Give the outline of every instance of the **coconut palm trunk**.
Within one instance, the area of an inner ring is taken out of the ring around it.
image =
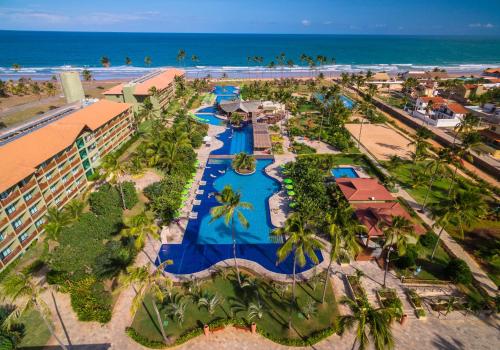
[[[433,261],[435,254],[437,250],[437,248],[441,239],[441,236],[444,230],[444,225],[440,230],[435,244],[431,255],[431,261]]]
[[[235,229],[234,216],[231,220],[232,239],[233,243],[233,256],[236,272],[239,285],[241,288],[241,281],[238,263],[237,264],[236,251],[236,244]]]
[[[157,302],[153,300],[152,304],[156,315],[159,327],[160,330],[165,344],[169,344],[170,342],[170,340],[166,334],[163,325],[163,321],[162,319],[156,303]]]
[[[118,182],[119,192],[120,190],[120,195],[122,203],[122,207],[123,209],[127,209],[126,206],[126,204],[123,190],[122,183],[120,182]]]
[[[34,303],[36,308],[41,316],[41,317],[52,336],[55,338],[58,343],[64,350],[68,350],[68,348],[56,334],[54,329],[52,325],[47,319],[43,311],[43,308],[39,305],[37,301],[35,299]]]
[[[388,267],[389,267],[391,251],[392,251],[391,247],[388,248],[388,250],[385,265],[384,277],[383,284],[384,289],[386,286],[386,279],[388,271]]]
[[[432,188],[434,182],[437,175],[437,168],[435,172],[434,172],[428,187],[425,198],[424,199],[421,209],[422,213],[424,211],[429,197],[430,192]]]
[[[327,287],[331,270],[331,268],[333,263],[333,259],[330,259],[329,265],[328,266],[326,275],[324,285],[322,296],[322,304],[325,302],[326,296]]]

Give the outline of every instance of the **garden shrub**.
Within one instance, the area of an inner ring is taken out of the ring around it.
[[[149,206],[163,222],[168,223],[172,221],[181,204],[181,194],[186,183],[186,177],[178,175],[167,175],[159,182],[154,183],[145,188],[144,191],[145,196],[150,200]]]
[[[121,208],[122,204],[119,192],[115,187],[108,184],[105,184],[100,187],[98,191],[91,193],[89,198],[89,202],[92,212],[98,215],[104,215],[115,214],[119,212],[121,215]]]
[[[433,232],[430,231],[423,235],[419,237],[419,243],[424,247],[429,248],[433,248],[438,240],[438,236]]]
[[[133,239],[129,239],[123,238],[121,241],[113,240],[107,242],[103,253],[96,257],[95,262],[94,274],[99,278],[110,278],[117,275],[133,262],[136,255],[136,251],[133,244]]]
[[[99,282],[93,277],[88,277],[72,284],[69,289],[71,298],[71,304],[73,309],[77,314],[79,321],[96,321],[102,323],[106,323],[110,321],[112,312],[111,303],[112,298],[110,293],[104,290],[103,284]]]
[[[126,209],[130,209],[136,205],[138,201],[138,196],[133,182],[124,182],[121,184],[122,188]]]
[[[416,245],[408,245],[406,249],[406,250],[405,254],[401,256],[397,259],[395,263],[397,267],[403,269],[415,266],[416,265],[416,261],[418,257],[418,250]]]
[[[461,259],[456,258],[452,258],[448,263],[444,271],[446,275],[451,281],[455,283],[470,284],[472,281],[472,273],[469,267],[466,262]]]

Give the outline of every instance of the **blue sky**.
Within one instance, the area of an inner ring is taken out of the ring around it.
[[[500,0],[149,0],[145,1],[113,0],[82,0],[78,1],[66,0],[0,0],[0,29],[27,30],[171,32],[273,33],[334,34],[449,34],[500,35]]]

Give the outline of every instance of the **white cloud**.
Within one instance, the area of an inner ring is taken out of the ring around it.
[[[311,21],[307,19],[303,19],[301,22],[302,25],[305,26],[309,26],[311,25]]]
[[[326,21],[322,23],[325,25],[329,25],[333,24],[333,21]]]
[[[495,25],[491,23],[472,23],[468,25],[471,28],[483,28],[490,29],[495,27]]]
[[[113,24],[125,22],[146,20],[160,13],[151,11],[149,12],[144,12],[132,14],[120,13],[96,12],[80,16],[75,19],[83,23],[102,24],[106,25],[109,24]]]
[[[27,9],[1,8],[0,11],[0,18],[7,20],[24,23],[25,22],[33,22],[33,21],[52,24],[59,23],[67,22],[71,19],[68,16],[52,12],[43,11]]]

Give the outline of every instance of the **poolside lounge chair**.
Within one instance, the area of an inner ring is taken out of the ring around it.
[[[200,205],[201,204],[201,200],[194,199],[196,200],[193,201],[193,205],[196,206]]]
[[[215,178],[218,176],[211,174],[210,173],[210,177]]]
[[[203,181],[203,180],[199,182],[199,185],[202,186],[206,185],[206,181]]]
[[[189,219],[197,219],[198,217],[198,212],[190,212],[189,217]]]
[[[197,189],[195,193],[198,195],[202,195],[204,192],[204,190],[202,190],[198,189],[198,191]]]
[[[219,170],[217,171],[221,174],[225,174],[226,171],[224,170]]]

